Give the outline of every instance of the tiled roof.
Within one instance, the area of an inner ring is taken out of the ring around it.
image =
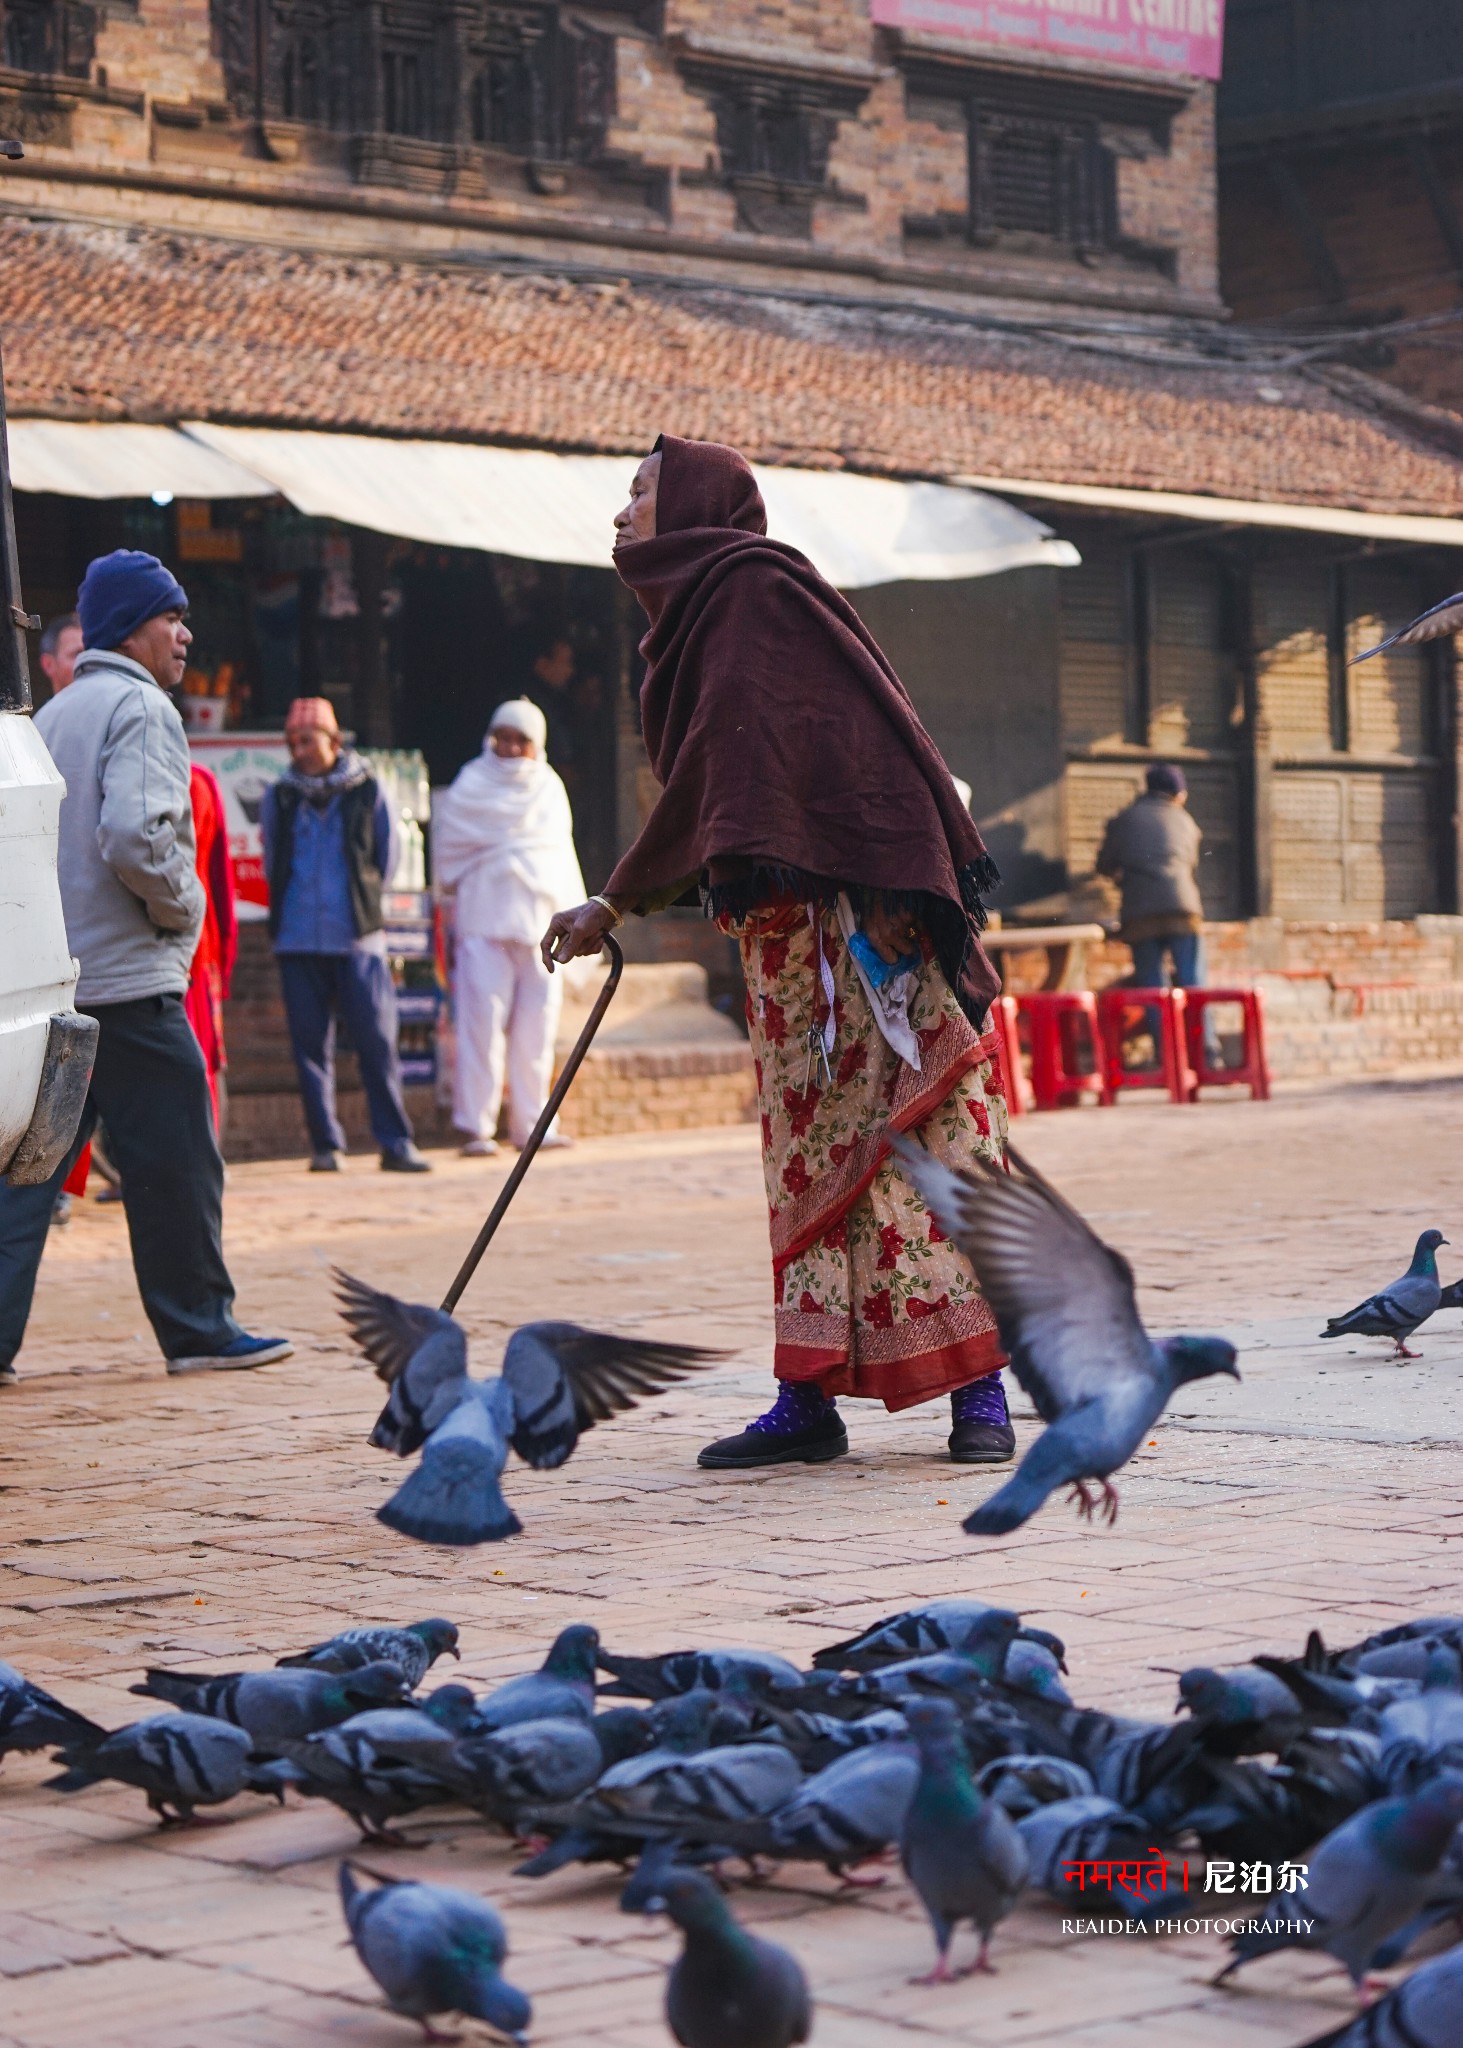
[[[1319,378],[1195,358],[1192,368],[1155,364],[913,312],[889,313],[709,288],[594,282],[333,256],[147,230],[56,223],[0,217],[0,313],[10,405],[17,414],[104,419],[208,419],[619,452],[643,450],[661,429],[732,442],[758,460],[912,476],[975,474],[1424,514],[1455,514],[1463,497],[1463,464],[1426,425],[1389,415],[1367,379],[1351,378],[1344,392]]]

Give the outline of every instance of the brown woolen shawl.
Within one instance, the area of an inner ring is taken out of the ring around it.
[[[1000,982],[977,938],[985,920],[980,898],[1000,877],[901,681],[852,607],[795,548],[767,539],[765,507],[748,463],[730,447],[663,436],[655,537],[617,546],[614,565],[651,620],[640,648],[648,663],[640,700],[645,743],[663,794],[605,888],[633,902],[710,871],[712,910],[742,911],[777,888],[828,901],[840,887],[906,902],[928,929],[948,980],[972,1022],[981,1027]]]

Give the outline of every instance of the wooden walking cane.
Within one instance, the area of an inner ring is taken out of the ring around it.
[[[620,982],[624,965],[623,952],[614,937],[607,934],[602,942],[611,959],[611,971],[533,1129],[484,1224],[442,1302],[442,1311],[451,1315],[482,1258],[559,1109],[592,1042]]]

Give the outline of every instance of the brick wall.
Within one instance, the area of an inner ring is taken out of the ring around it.
[[[975,249],[958,235],[907,240],[905,216],[962,215],[966,204],[966,139],[958,95],[909,106],[895,41],[871,24],[865,0],[669,0],[659,37],[631,31],[616,36],[616,112],[607,136],[611,151],[667,174],[661,196],[647,202],[645,187],[584,166],[562,191],[537,191],[496,173],[492,191],[457,192],[449,180],[433,198],[444,220],[471,229],[578,220],[601,239],[617,225],[642,231],[655,221],[716,253],[742,249],[796,264],[807,248],[869,268],[1053,296],[1151,304],[1214,296],[1217,273],[1211,87],[1199,81],[1174,123],[1170,149],[1125,147],[1118,166],[1122,233],[1178,250],[1176,279],[1116,255],[1087,264],[1062,255]],[[112,9],[98,35],[94,81],[104,76],[108,95],[69,101],[52,123],[50,143],[37,126],[27,180],[54,159],[88,158],[130,173],[165,169],[171,179],[202,178],[219,201],[271,196],[292,201],[277,223],[287,238],[316,236],[323,224],[300,214],[298,199],[313,192],[327,215],[333,199],[353,189],[344,139],[294,135],[279,149],[228,108],[224,70],[211,44],[209,0],[142,0],[137,14]],[[854,64],[867,91],[860,111],[839,118],[827,171],[839,196],[814,203],[810,242],[738,229],[735,196],[719,182],[716,124],[707,96],[689,86],[678,59],[696,39],[746,51],[749,61],[822,63],[830,79]],[[151,182],[148,219],[195,227],[212,201]],[[374,238],[413,251],[418,239],[408,225],[382,230]]]

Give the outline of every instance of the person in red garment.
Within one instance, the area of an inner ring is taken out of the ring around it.
[[[704,1447],[700,1464],[728,1469],[833,1459],[849,1448],[836,1397],[877,1399],[892,1411],[951,1396],[950,1456],[958,1463],[1003,1463],[1014,1454],[995,1319],[966,1258],[945,1235],[890,1151],[889,1132],[913,1132],[945,1164],[1003,1160],[1007,1114],[988,1012],[1000,983],[980,944],[981,893],[998,879],[970,815],[902,684],[853,609],[796,550],[768,539],[765,508],[750,467],[734,449],[664,436],[636,473],[630,503],[616,519],[615,567],[647,612],[642,727],[661,796],[600,895],[551,919],[541,947],[548,966],[598,951],[610,927],[694,893],[740,947],[758,1084],[773,1260],[778,1401],[740,1433]]]
[[[235,896],[222,791],[213,773],[194,762],[190,774],[190,791],[196,841],[196,868],[204,889],[207,905],[183,1008],[205,1057],[216,1130],[221,1140],[223,1122],[220,1092],[227,1063],[223,1024],[223,1004],[228,995],[237,948]]]

